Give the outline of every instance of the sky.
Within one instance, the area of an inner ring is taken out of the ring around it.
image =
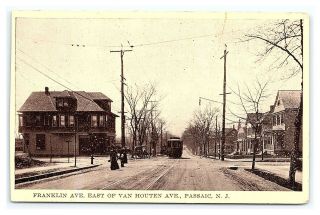
[[[222,110],[221,105],[204,101],[199,107],[199,97],[222,101],[223,79],[223,60],[221,59],[226,43],[228,52],[227,59],[227,91],[230,92],[229,88],[236,89],[238,85],[242,88],[246,85],[252,87],[258,78],[260,81],[271,80],[267,88],[270,95],[263,103],[261,109],[266,112],[273,103],[278,89],[300,89],[301,80],[299,75],[289,79],[282,79],[290,72],[288,66],[277,70],[269,70],[274,60],[280,53],[278,52],[262,61],[257,61],[259,51],[263,51],[265,44],[260,41],[243,42],[239,41],[245,38],[245,33],[252,32],[275,21],[264,19],[247,19],[193,18],[166,17],[161,18],[144,18],[136,17],[124,18],[37,18],[17,18],[15,31],[16,37],[15,44],[16,110],[20,108],[32,91],[43,91],[46,85],[52,92],[66,89],[33,69],[39,70],[65,86],[74,90],[93,91],[102,92],[113,100],[112,111],[117,114],[120,110],[120,54],[109,51],[121,49],[121,43],[126,49],[129,44],[134,46],[132,51],[124,54],[124,73],[127,86],[142,86],[148,83],[154,83],[157,88],[157,94],[153,100],[160,100],[160,108],[162,116],[166,122],[167,130],[176,135],[181,135],[191,119],[195,111],[208,105],[212,105]],[[228,109],[243,115],[243,110],[239,106],[227,102],[227,119],[234,121],[238,120]],[[237,95],[229,94],[226,99],[233,102],[238,102]],[[116,122],[116,133],[120,137],[120,117]],[[231,128],[232,122],[227,120],[227,126]]]

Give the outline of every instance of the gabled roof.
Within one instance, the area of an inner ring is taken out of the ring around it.
[[[104,111],[97,103],[93,101],[92,97],[87,93],[84,91],[75,91],[77,92],[73,92],[73,94],[77,100],[77,111],[87,112],[96,111]]]
[[[256,123],[257,121],[257,117],[256,113],[248,113],[247,116],[246,123]],[[258,113],[258,121],[262,119],[263,113]]]
[[[235,128],[225,128],[225,136],[227,136],[231,135],[233,131],[238,132]],[[222,134],[222,131],[219,132]]]
[[[299,108],[300,103],[300,99],[301,91],[299,90],[279,90],[277,94],[276,100],[275,103],[276,106],[276,102],[280,99],[282,102],[285,109],[295,108]]]
[[[102,93],[100,92],[87,92],[93,100],[105,100],[112,101],[111,99]]]
[[[102,93],[98,92],[93,92],[93,93],[82,91],[64,91],[50,91],[48,95],[44,91],[40,92],[32,92],[28,98],[18,111],[19,112],[48,112],[52,111],[53,112],[57,111],[56,106],[56,99],[60,97],[61,98],[71,98],[77,101],[77,111],[83,112],[87,112],[104,111],[94,100],[105,100],[112,101]]]
[[[46,112],[51,111],[56,111],[55,103],[52,102],[52,100],[51,96],[47,96],[44,92],[32,92],[25,102],[18,111],[20,112],[37,111],[41,112],[44,111]]]

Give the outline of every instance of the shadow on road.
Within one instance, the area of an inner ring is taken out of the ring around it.
[[[192,159],[189,157],[181,157],[179,158],[168,158],[171,159]]]

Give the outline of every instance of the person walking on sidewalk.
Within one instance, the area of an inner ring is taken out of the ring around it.
[[[117,162],[118,158],[117,153],[114,147],[112,147],[110,151],[110,158],[109,162],[111,163],[111,167],[110,165],[111,170],[114,170],[119,169],[119,166]]]

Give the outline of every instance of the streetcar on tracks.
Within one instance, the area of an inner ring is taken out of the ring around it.
[[[177,137],[172,137],[167,140],[167,155],[171,158],[180,158],[182,155],[183,147],[183,143],[182,139],[181,139]]]

